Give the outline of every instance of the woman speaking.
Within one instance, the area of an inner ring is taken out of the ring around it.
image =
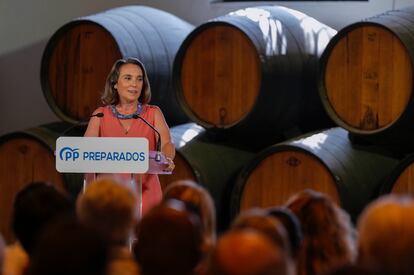
[[[175,154],[175,148],[172,142],[168,126],[164,118],[162,111],[156,106],[148,104],[151,97],[151,92],[148,77],[144,65],[136,58],[118,59],[114,64],[107,78],[103,95],[101,99],[103,106],[96,109],[91,117],[84,137],[143,137],[149,139],[149,151],[155,151],[157,142],[159,138],[154,128],[159,132],[161,139],[161,151],[166,157],[168,164],[166,164],[165,171],[172,171],[175,166],[173,161]],[[144,215],[148,210],[161,201],[162,197],[162,192],[159,180],[157,174],[144,174],[142,177],[142,214]],[[119,176],[129,180],[133,177],[138,183],[140,175],[120,174]],[[90,175],[86,175],[87,182],[95,178]],[[145,124],[146,120],[150,125]],[[143,119],[136,119],[139,117]]]

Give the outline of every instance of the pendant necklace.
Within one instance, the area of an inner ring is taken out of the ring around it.
[[[122,124],[121,120],[132,119],[130,118],[135,118],[141,114],[142,110],[142,104],[140,103],[139,102],[137,106],[137,110],[135,113],[126,115],[119,113],[116,108],[115,104],[112,104],[111,107],[112,113],[117,119],[122,128],[124,129],[126,135],[127,134],[128,134],[130,127],[128,128],[124,128],[126,127]]]

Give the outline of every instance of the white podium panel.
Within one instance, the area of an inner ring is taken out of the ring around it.
[[[132,173],[141,174],[148,172],[149,162],[148,140],[145,138],[124,138],[102,137],[61,137],[56,140],[56,170],[63,173]]]

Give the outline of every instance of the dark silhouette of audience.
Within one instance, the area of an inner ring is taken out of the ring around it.
[[[102,275],[106,274],[106,269],[108,253],[108,246],[106,241],[95,231],[82,225],[73,218],[71,219],[63,219],[50,224],[45,229],[39,236],[39,240],[33,251],[28,274],[29,275]]]
[[[13,231],[22,246],[29,255],[30,256],[37,237],[38,235],[47,224],[63,215],[71,215],[74,211],[74,207],[69,197],[59,191],[51,184],[44,182],[35,182],[26,186],[21,190],[17,194],[14,201],[14,212],[12,218],[12,223]]]
[[[53,275],[57,274],[126,275],[270,275],[343,275],[347,274],[388,275],[414,275],[414,200],[411,196],[389,195],[379,198],[367,206],[358,219],[358,237],[348,214],[326,195],[312,190],[304,190],[292,196],[284,206],[276,206],[264,209],[253,208],[240,213],[216,241],[216,219],[213,199],[207,190],[193,181],[176,181],[166,188],[163,201],[152,209],[139,221],[137,193],[129,183],[124,183],[112,178],[101,178],[89,185],[78,197],[75,211],[71,199],[52,185],[44,182],[31,183],[18,192],[15,198],[12,219],[12,227],[17,238],[17,242],[6,247],[0,234],[0,275]]]
[[[134,248],[134,252],[141,269],[142,275],[158,275],[162,274],[179,275],[188,275],[193,274],[195,269],[201,260],[202,232],[199,217],[193,212],[188,210],[183,202],[171,199],[163,202],[149,211],[143,218],[139,224],[137,235],[138,240]]]

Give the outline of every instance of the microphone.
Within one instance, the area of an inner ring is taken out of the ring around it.
[[[65,136],[65,134],[66,134],[71,130],[77,127],[81,124],[87,122],[85,121],[80,121],[68,128],[59,135],[61,136]],[[104,117],[104,113],[100,112],[93,115],[90,115],[89,118],[95,117],[99,117],[100,118]]]
[[[156,152],[155,160],[156,162],[160,162],[161,160],[161,136],[160,134],[150,123],[140,116],[136,114],[135,114],[131,117],[135,119],[140,119],[146,124],[153,130],[157,133],[158,137],[157,144],[156,143],[156,148],[157,154]]]

